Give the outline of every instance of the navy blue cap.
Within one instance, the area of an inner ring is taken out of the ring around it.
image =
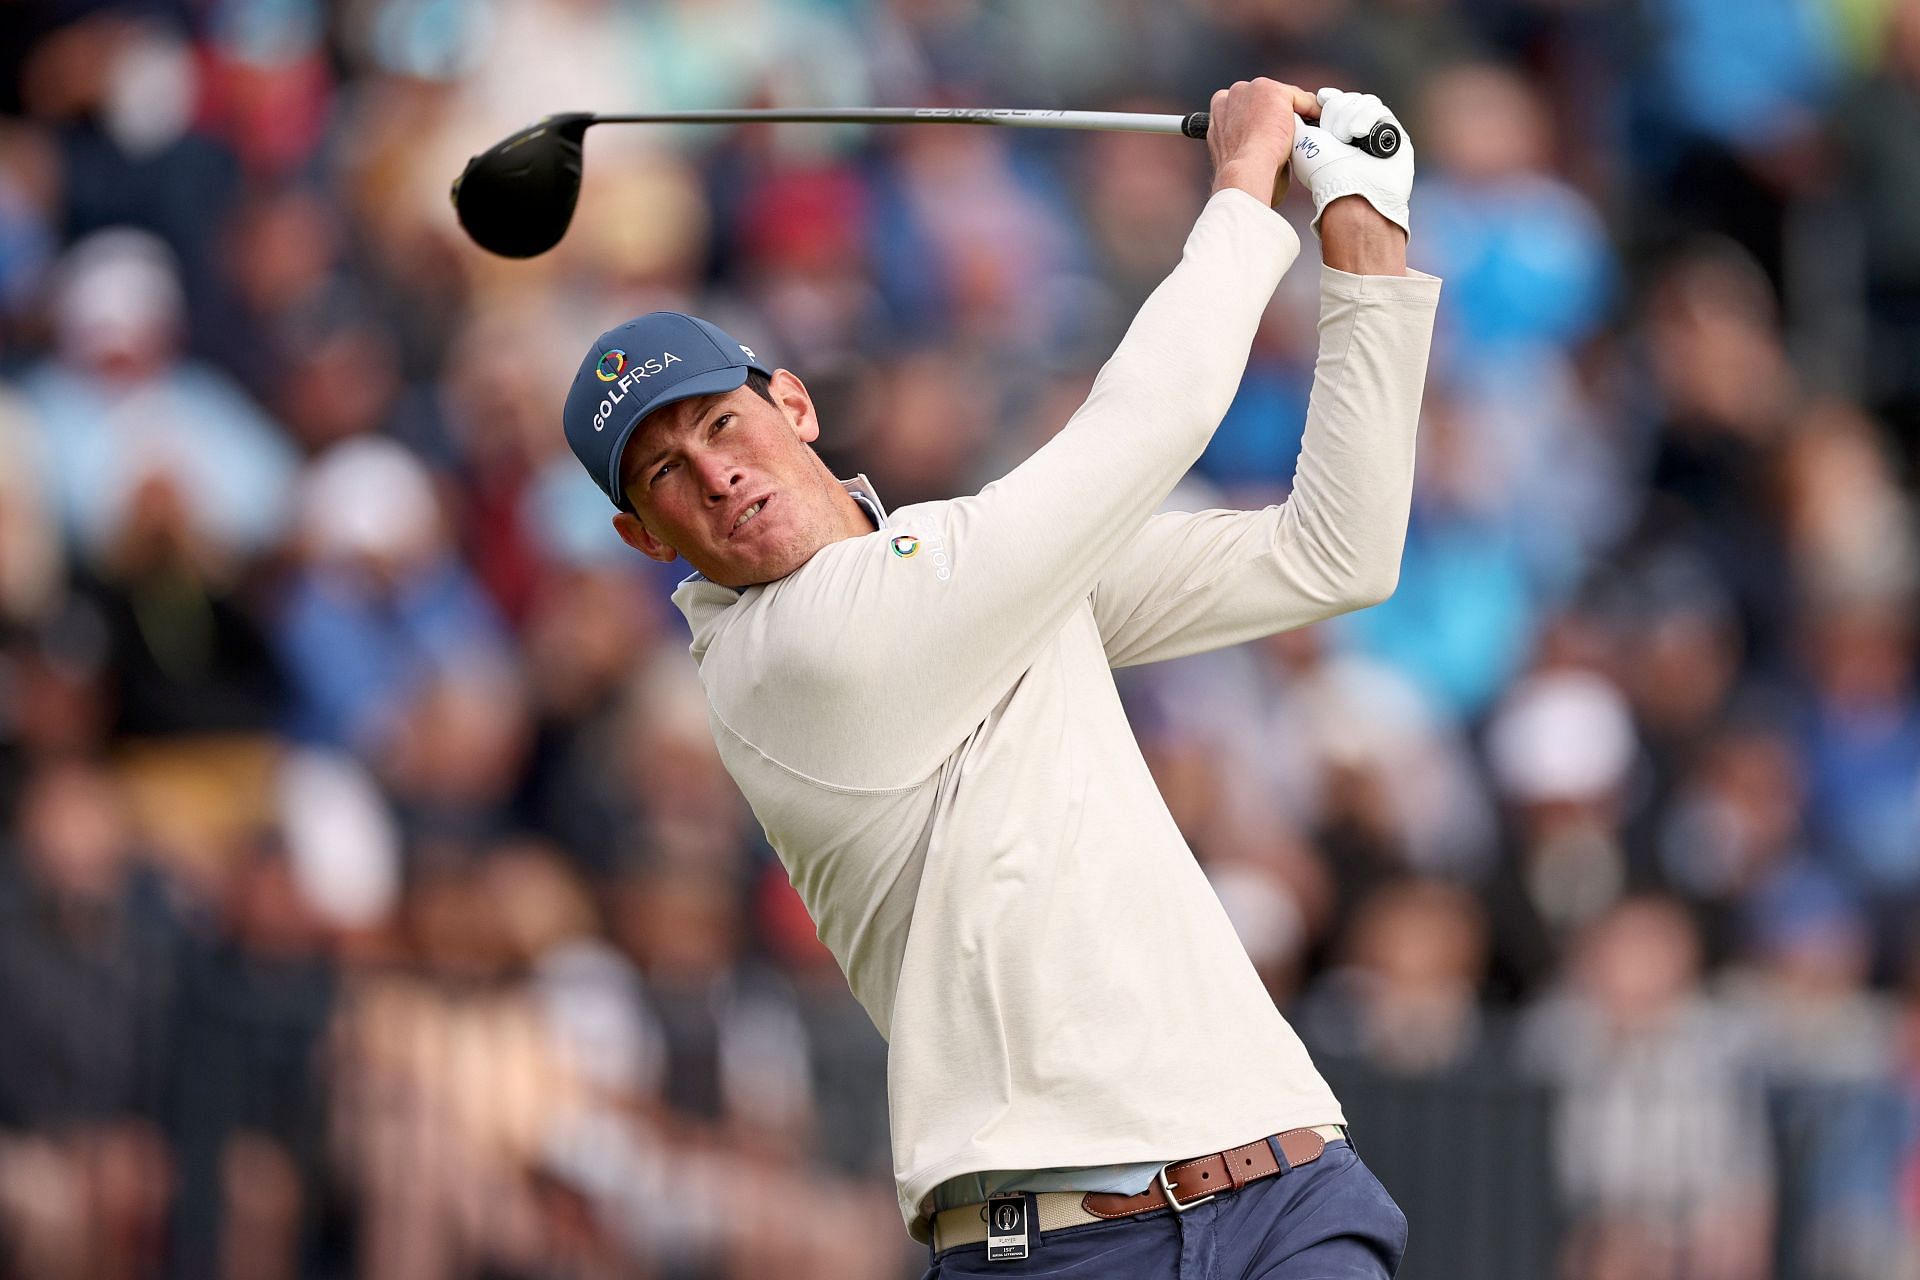
[[[620,485],[619,469],[622,453],[640,421],[656,408],[689,398],[730,391],[744,385],[749,369],[770,375],[772,371],[747,347],[710,322],[680,313],[663,311],[646,314],[601,334],[584,358],[569,390],[563,412],[564,433],[575,455],[618,508],[629,509]]]

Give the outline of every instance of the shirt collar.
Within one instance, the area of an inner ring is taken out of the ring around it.
[[[851,479],[839,481],[874,524],[876,530],[885,528],[888,520],[886,509],[877,495],[871,481],[863,474],[858,474]]]

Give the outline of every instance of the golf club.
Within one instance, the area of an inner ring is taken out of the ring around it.
[[[843,109],[752,109],[621,114],[565,113],[553,115],[514,134],[471,159],[450,192],[461,225],[478,245],[502,257],[527,258],[548,251],[565,235],[579,197],[585,129],[594,124],[716,124],[745,123],[878,124],[938,123],[1009,127],[1164,133],[1203,140],[1208,131],[1209,113],[1167,114],[1050,110],[924,108],[851,108]],[[1384,120],[1353,144],[1380,158],[1393,155],[1401,145],[1401,130]]]

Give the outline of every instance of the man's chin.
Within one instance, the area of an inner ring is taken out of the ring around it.
[[[717,584],[739,589],[770,583],[788,575],[803,565],[809,556],[783,551],[725,564],[716,564],[708,569],[701,569],[702,575]]]

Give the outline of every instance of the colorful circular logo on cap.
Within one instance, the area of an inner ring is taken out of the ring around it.
[[[613,382],[619,377],[626,364],[626,357],[624,351],[617,349],[611,349],[602,354],[595,370],[597,378],[604,382]]]
[[[893,537],[890,544],[893,553],[900,558],[909,558],[916,554],[919,547],[919,541],[915,536],[903,534]]]

